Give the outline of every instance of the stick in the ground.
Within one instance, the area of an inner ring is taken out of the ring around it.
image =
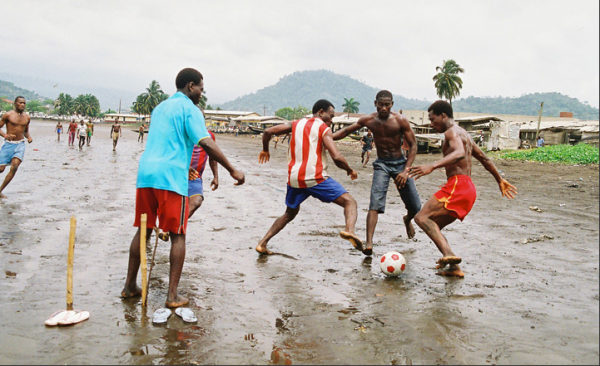
[[[141,217],[140,240],[140,254],[141,266],[142,288],[142,306],[144,307],[146,306],[147,294],[148,290],[147,271],[146,246],[146,236],[147,218],[147,214],[142,214]]]
[[[68,252],[67,275],[67,310],[73,310],[73,274],[74,252],[75,239],[76,225],[76,220],[73,215],[70,220],[70,228],[69,245]]]

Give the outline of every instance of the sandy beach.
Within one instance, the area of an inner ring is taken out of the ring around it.
[[[199,319],[198,324],[185,324],[174,314],[164,326],[151,325],[152,311],[164,305],[168,283],[169,243],[159,242],[146,312],[138,299],[123,300],[119,297],[126,276],[129,244],[135,231],[133,227],[137,165],[145,145],[137,142],[137,133],[126,127],[113,154],[109,125],[96,125],[91,147],[68,147],[65,133],[57,143],[53,122],[33,121],[30,129],[34,142],[27,147],[25,159],[12,183],[2,192],[9,197],[0,201],[0,262],[3,274],[0,289],[0,364],[258,364],[290,362],[300,364],[599,364],[599,166],[576,166],[500,161],[494,163],[520,192],[515,200],[502,199],[496,182],[482,166],[474,162],[473,180],[479,193],[475,207],[465,221],[452,224],[445,233],[456,254],[462,256],[465,280],[436,277],[435,262],[441,255],[420,228],[412,241],[407,238],[402,218],[406,211],[396,191],[390,187],[386,215],[381,215],[376,233],[373,259],[366,258],[338,235],[343,226],[342,208],[308,199],[295,221],[271,241],[269,248],[286,256],[259,257],[254,248],[276,217],[285,211],[286,145],[271,150],[271,162],[259,166],[260,139],[217,135],[217,142],[233,163],[246,173],[246,184],[237,188],[225,170],[220,170],[220,189],[206,192],[204,205],[188,223],[186,262],[179,287]],[[69,218],[77,217],[74,280],[74,308],[90,311],[90,320],[70,327],[44,327],[44,321],[54,312],[65,308]],[[372,169],[360,167],[360,149],[340,145],[343,154],[360,175],[354,183],[331,163],[329,171],[354,197],[359,206],[358,233],[364,238]],[[407,271],[398,278],[385,278],[376,259],[391,249],[401,252],[407,260]],[[438,171],[416,182],[423,203],[446,181],[444,172]],[[417,155],[417,164],[438,159],[440,155]],[[151,255],[155,240],[153,235],[147,252]],[[208,168],[204,180],[210,182],[211,174]]]

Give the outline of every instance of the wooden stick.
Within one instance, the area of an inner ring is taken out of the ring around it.
[[[140,240],[140,255],[141,265],[142,287],[142,306],[145,307],[147,298],[148,287],[147,270],[146,245],[147,223],[147,215],[142,213],[141,217]]]
[[[151,275],[154,265],[155,256],[159,239],[158,235],[159,233],[159,229],[157,226],[155,229],[156,239],[155,246],[153,252],[150,268],[149,272],[148,273],[148,288],[151,277]]]
[[[74,252],[75,239],[76,227],[76,220],[73,215],[70,220],[70,228],[69,245],[68,252],[67,275],[67,310],[73,310],[73,274]]]

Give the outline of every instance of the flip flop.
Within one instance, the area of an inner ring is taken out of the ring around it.
[[[45,321],[45,325],[49,326],[64,325],[69,325],[78,323],[88,319],[90,315],[88,311],[72,310],[62,310],[58,311],[51,315],[49,319]]]
[[[166,323],[169,318],[172,314],[172,310],[165,308],[160,308],[155,311],[153,315],[152,322],[155,324],[162,324]]]
[[[189,308],[177,308],[175,311],[176,315],[180,316],[184,322],[190,323],[194,323],[198,321],[193,311]]]
[[[363,249],[362,242],[357,235],[345,231],[341,231],[340,233],[340,237],[351,242],[355,249],[362,251]]]

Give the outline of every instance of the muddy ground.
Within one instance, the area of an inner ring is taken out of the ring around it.
[[[0,202],[0,261],[3,274],[0,287],[0,364],[261,364],[285,361],[284,353],[293,364],[599,364],[599,233],[598,167],[495,161],[501,171],[520,190],[516,200],[502,199],[494,179],[479,165],[474,168],[473,179],[480,195],[467,220],[453,224],[445,232],[455,252],[463,257],[464,280],[436,277],[434,266],[440,255],[431,241],[418,228],[415,240],[408,240],[401,219],[405,209],[397,194],[390,190],[387,211],[377,226],[374,261],[367,259],[337,235],[343,225],[342,209],[311,199],[304,204],[298,218],[271,242],[270,249],[290,255],[260,258],[253,249],[277,216],[283,213],[286,176],[286,148],[273,149],[270,164],[258,166],[259,139],[218,135],[216,140],[232,161],[247,174],[247,184],[238,188],[222,168],[220,189],[207,193],[204,205],[190,221],[186,263],[179,289],[190,297],[199,322],[188,326],[174,315],[165,326],[152,326],[151,312],[164,305],[167,287],[169,244],[159,242],[146,312],[137,300],[119,299],[126,273],[129,242],[132,238],[137,164],[144,145],[137,142],[137,134],[127,127],[113,154],[108,126],[98,126],[90,148],[67,147],[66,135],[57,143],[52,123],[34,121],[30,129],[35,142],[28,147],[24,163]],[[51,313],[65,308],[67,249],[71,214],[77,218],[74,281],[74,307],[91,312],[89,321],[66,328],[45,328],[44,321]],[[360,149],[342,145],[341,149],[360,176],[354,183],[333,166],[330,171],[359,202],[358,233],[364,237],[372,168],[360,168]],[[402,251],[408,262],[407,270],[400,278],[384,278],[376,259],[389,250]],[[445,182],[445,173],[438,171],[416,182],[423,203]],[[440,155],[418,155],[417,162],[431,161]],[[152,236],[149,254],[155,244]]]

